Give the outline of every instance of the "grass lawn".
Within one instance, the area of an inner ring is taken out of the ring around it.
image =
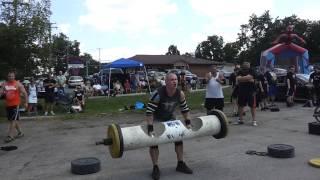
[[[86,102],[86,108],[84,113],[72,114],[67,114],[62,108],[56,107],[55,111],[57,115],[64,115],[64,119],[72,119],[91,116],[97,116],[100,114],[104,114],[104,115],[130,112],[131,113],[145,113],[145,110],[135,110],[119,111],[119,109],[123,109],[125,105],[126,106],[135,105],[136,101],[140,101],[144,103],[148,103],[149,95],[138,95],[134,96],[110,97],[110,98],[103,97],[95,99],[88,99]],[[205,91],[196,91],[198,92],[187,93],[186,95],[188,104],[191,109],[199,109],[203,108],[204,99],[205,95]],[[5,114],[4,102],[3,99],[0,103],[0,120],[6,119]],[[230,100],[231,88],[225,88],[224,91],[225,98],[225,102],[229,102]],[[43,104],[43,99],[39,102]],[[40,115],[44,112],[39,112]]]

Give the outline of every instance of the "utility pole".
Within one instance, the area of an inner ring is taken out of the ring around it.
[[[100,82],[101,86],[103,83],[103,71],[101,71],[101,55],[100,57],[101,53],[101,48],[98,48],[98,52],[99,54],[98,58],[99,62],[99,72],[101,73],[100,80],[101,84]]]
[[[57,23],[48,23],[49,29],[49,55],[48,57],[49,63],[52,63],[52,30],[53,28],[57,29],[59,27],[53,26],[51,26]],[[51,69],[50,70],[51,72]]]

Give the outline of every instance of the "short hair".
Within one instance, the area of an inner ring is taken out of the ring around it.
[[[168,80],[171,75],[173,75],[177,77],[178,76],[174,73],[170,72],[166,74],[166,76],[165,80]]]
[[[250,63],[248,62],[243,62],[242,67],[243,68],[250,68]]]
[[[9,69],[7,74],[11,74],[12,73],[16,75],[16,70],[14,69]]]

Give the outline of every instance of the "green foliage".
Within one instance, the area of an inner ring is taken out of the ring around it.
[[[37,73],[37,66],[41,64],[41,60],[38,55],[42,48],[46,48],[45,43],[49,36],[49,31],[48,27],[49,23],[49,18],[51,14],[50,9],[50,0],[40,0],[42,1],[31,0],[26,3],[20,0],[7,1],[1,0],[1,12],[0,17],[1,21],[0,30],[1,33],[0,38],[0,76],[4,77],[7,69],[14,68],[19,72],[18,76],[28,76]]]
[[[221,36],[213,35],[212,36],[208,36],[207,40],[200,43],[197,47],[195,52],[195,56],[198,58],[206,59],[208,60],[221,61],[219,62],[223,61],[223,43],[224,45],[223,39]]]
[[[170,45],[168,49],[168,53],[167,51],[166,55],[180,55],[180,51],[178,50],[177,46],[173,45]]]

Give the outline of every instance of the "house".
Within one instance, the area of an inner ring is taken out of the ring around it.
[[[222,65],[223,63],[221,62],[211,61],[203,59],[186,56],[178,55],[137,55],[130,58],[144,63],[147,69],[159,69],[161,70],[178,68],[176,69],[186,69],[197,75],[199,77],[205,77],[205,74],[210,71],[210,66],[215,64],[216,65]]]

